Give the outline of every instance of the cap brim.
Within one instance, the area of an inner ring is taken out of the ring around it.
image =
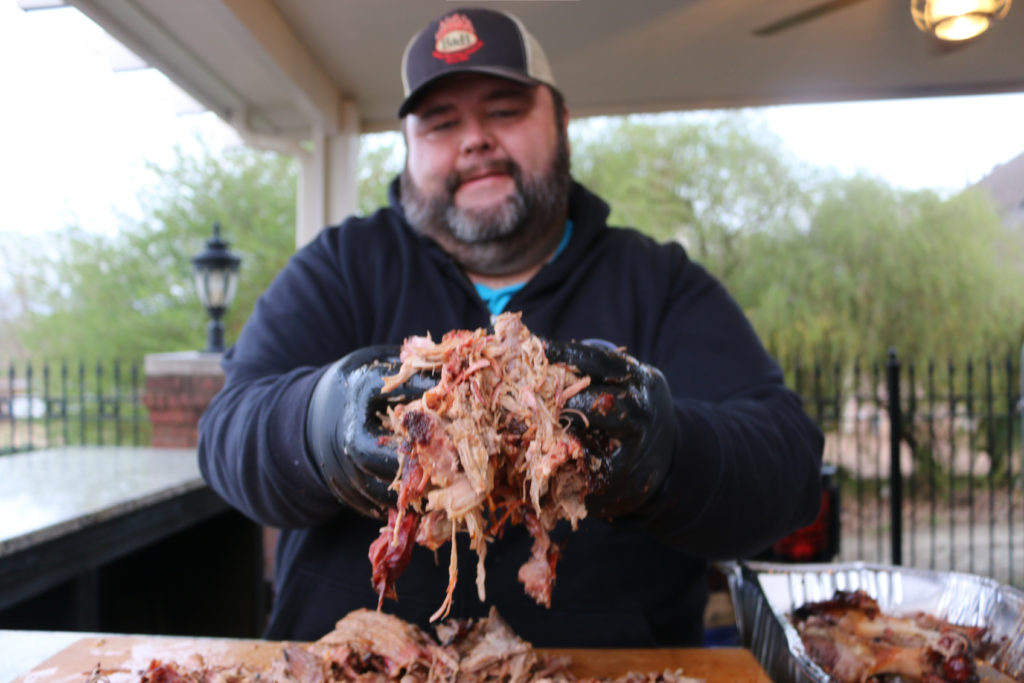
[[[517,70],[488,66],[467,66],[448,70],[433,77],[422,83],[405,98],[398,109],[398,118],[402,118],[409,113],[428,90],[439,82],[452,76],[469,73],[485,74],[499,77],[526,85],[541,85],[542,81],[528,76]]]

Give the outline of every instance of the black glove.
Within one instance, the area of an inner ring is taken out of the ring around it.
[[[590,386],[567,401],[566,407],[585,414],[587,423],[569,411],[570,432],[580,440],[586,450],[602,458],[593,491],[586,499],[587,510],[598,517],[614,517],[640,512],[657,492],[669,468],[675,443],[676,425],[671,395],[667,382],[659,370],[623,353],[588,342],[549,342],[546,349],[549,361],[564,363],[591,377]]]
[[[398,456],[385,439],[390,433],[382,427],[380,416],[390,404],[414,400],[436,384],[437,379],[428,373],[416,373],[407,381],[388,394],[380,394],[384,376],[396,374],[401,366],[398,346],[370,346],[352,352],[330,366],[316,385],[307,412],[305,430],[308,453],[319,468],[329,488],[339,500],[363,515],[385,518],[389,507],[395,507],[398,493],[389,489],[398,469]]]

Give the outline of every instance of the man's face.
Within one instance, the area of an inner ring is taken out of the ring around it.
[[[469,74],[446,79],[427,93],[405,120],[407,159],[402,178],[402,201],[409,224],[435,239],[469,270],[487,274],[506,274],[537,255],[525,248],[528,240],[545,247],[554,236],[561,237],[569,186],[568,155],[564,120],[557,122],[552,94],[546,87],[527,86],[496,77]]]

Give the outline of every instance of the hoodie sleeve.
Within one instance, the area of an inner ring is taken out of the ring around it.
[[[329,364],[354,348],[346,298],[338,294],[345,291],[345,283],[333,256],[330,230],[295,255],[259,299],[234,346],[223,357],[225,384],[200,419],[198,453],[200,469],[207,482],[226,501],[260,524],[282,527],[300,527],[322,522],[341,510],[306,452],[304,430],[307,408],[316,382]]]
[[[688,261],[676,270],[679,275],[658,343],[656,364],[666,376],[674,396],[676,433],[672,464],[648,514],[647,527],[666,542],[706,558],[746,557],[764,549],[776,540],[814,520],[821,502],[820,473],[824,436],[803,409],[800,398],[784,385],[782,371],[762,346],[748,320],[724,287],[701,267]]]

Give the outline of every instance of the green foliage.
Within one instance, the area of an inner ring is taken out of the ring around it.
[[[1019,293],[1024,290],[1024,239],[1001,223],[987,195],[970,190],[946,199],[930,191],[907,192],[870,177],[838,178],[828,171],[803,167],[789,159],[778,139],[749,115],[732,113],[693,118],[674,115],[593,121],[573,128],[573,174],[612,204],[612,222],[636,227],[661,240],[681,240],[692,256],[721,278],[745,310],[768,346],[782,358],[809,357],[829,367],[838,360],[882,358],[889,347],[896,347],[903,358],[965,358],[971,354],[1002,353],[1018,344],[1024,332],[1024,306]]]
[[[153,168],[159,182],[141,198],[145,218],[137,222],[127,222],[116,236],[98,235],[70,225],[54,237],[47,253],[34,255],[24,276],[33,295],[33,305],[19,323],[21,341],[34,357],[105,358],[138,358],[147,353],[204,348],[206,316],[198,301],[191,278],[191,257],[202,250],[215,220],[221,223],[224,236],[242,259],[238,296],[225,318],[228,341],[236,336],[255,300],[294,250],[296,167],[291,158],[236,147],[216,156],[208,151],[189,157],[178,151],[176,161],[167,168]]]
[[[358,172],[357,213],[363,216],[369,215],[388,204],[387,193],[390,180],[401,171],[403,161],[401,137],[396,133],[383,133],[362,136]]]
[[[39,242],[27,236],[13,232],[0,232],[0,359],[18,357],[26,355],[26,350],[20,338],[20,324],[32,304],[32,291],[30,287],[33,259],[29,256],[38,252]]]
[[[672,115],[595,121],[572,129],[573,171],[576,178],[602,196],[613,207],[612,222],[636,227],[661,240],[680,240],[695,258],[726,281],[748,261],[748,245],[752,236],[762,233],[775,234],[799,223],[807,212],[809,196],[800,188],[805,172],[789,159],[777,138],[748,115],[734,113],[699,117]]]
[[[760,333],[781,356],[811,353],[818,361],[881,357],[889,347],[896,347],[903,358],[965,358],[973,354],[1004,353],[1019,343],[1024,312],[1018,292],[1024,291],[1024,273],[1018,260],[1008,255],[1021,253],[1021,236],[1003,227],[988,198],[979,193],[966,192],[944,199],[930,191],[910,192],[897,190],[879,180],[862,176],[828,181],[823,186],[808,229],[754,234],[752,253],[759,254],[729,282]]]

